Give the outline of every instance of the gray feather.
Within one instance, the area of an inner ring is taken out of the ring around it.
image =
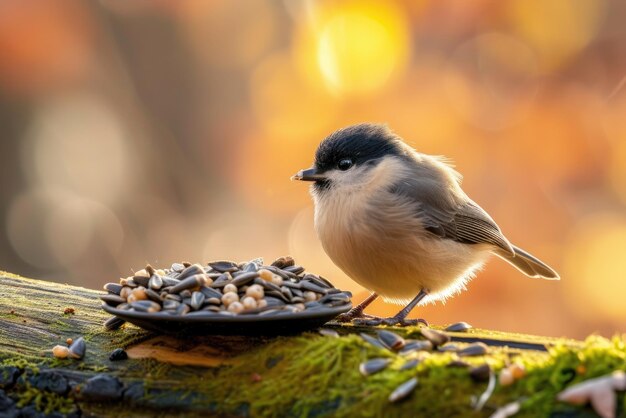
[[[491,244],[506,254],[514,255],[514,250],[497,225],[489,215],[479,206],[466,196],[459,186],[460,176],[450,167],[439,160],[428,156],[421,156],[422,160],[412,167],[411,178],[404,178],[393,185],[390,192],[409,198],[416,206],[416,215],[422,222],[426,230],[442,238],[469,244]]]
[[[500,250],[495,251],[494,253],[509,263],[528,276],[535,278],[542,278],[552,280],[559,280],[560,278],[557,272],[541,261],[532,255],[514,245],[513,247],[515,253],[513,256]]]

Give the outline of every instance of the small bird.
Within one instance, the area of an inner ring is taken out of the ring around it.
[[[443,300],[464,289],[466,284],[493,254],[508,262],[529,277],[558,280],[559,276],[553,269],[532,255],[510,243],[492,218],[460,189],[461,176],[444,158],[418,153],[385,125],[365,123],[339,129],[324,139],[316,150],[314,167],[297,172],[291,179],[312,182],[311,191],[315,207],[315,228],[325,251],[336,265],[355,281],[373,292],[365,301],[339,317],[340,322],[355,320],[370,325],[408,325],[426,321],[422,319],[407,320],[407,316],[416,305],[429,301]],[[379,296],[388,302],[406,305],[394,317],[380,318],[365,314],[363,309]]]

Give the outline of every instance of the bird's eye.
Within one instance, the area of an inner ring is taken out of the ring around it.
[[[344,171],[345,171],[352,167],[353,165],[353,161],[350,159],[344,159],[340,160],[337,166],[339,170]]]

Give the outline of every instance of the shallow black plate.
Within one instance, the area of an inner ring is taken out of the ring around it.
[[[159,333],[176,334],[214,335],[283,335],[296,333],[317,328],[340,314],[348,311],[353,306],[349,303],[341,306],[294,313],[290,312],[281,313],[270,316],[246,315],[227,316],[217,315],[203,315],[189,314],[182,316],[178,316],[160,312],[156,313],[149,313],[119,310],[106,304],[101,305],[105,311],[141,328]]]

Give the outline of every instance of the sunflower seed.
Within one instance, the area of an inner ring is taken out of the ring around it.
[[[162,302],[160,295],[155,291],[151,289],[145,289],[145,293],[148,298],[149,299],[155,302],[160,303]]]
[[[297,275],[301,274],[305,270],[304,267],[295,265],[291,265],[293,266],[288,266],[284,268],[283,267],[283,271],[289,272],[294,274]]]
[[[407,397],[413,392],[416,387],[418,383],[418,378],[414,377],[403,383],[396,388],[389,396],[388,400],[393,403],[401,400]]]
[[[120,293],[123,287],[119,284],[113,283],[108,283],[103,286],[104,290],[106,290],[111,293],[116,295],[120,295]]]
[[[191,307],[195,310],[196,310],[200,309],[206,298],[206,297],[203,293],[196,291],[197,292],[193,292],[191,299]]]
[[[254,279],[258,277],[258,273],[255,271],[253,272],[249,272],[243,273],[234,278],[233,279],[231,283],[236,286],[239,287],[246,285],[253,281]]]
[[[471,366],[470,364],[464,361],[460,360],[454,360],[452,361],[446,365],[446,367],[459,368],[466,368]]]
[[[230,273],[226,272],[222,274],[216,279],[214,281],[210,286],[213,288],[223,288],[224,286],[232,281],[232,277]]]
[[[178,273],[182,272],[184,269],[185,268],[183,264],[179,263],[173,263],[171,266],[171,270]]]
[[[324,328],[322,328],[318,330],[319,334],[329,337],[335,337],[335,338],[339,337],[339,335],[337,331],[330,329]]]
[[[194,264],[187,267],[181,272],[179,277],[177,278],[181,281],[189,277],[200,275],[200,276],[204,277],[205,272],[202,266],[198,264]]]
[[[469,345],[456,353],[461,357],[466,356],[478,356],[487,354],[488,350],[488,346],[482,342],[478,342]]]
[[[105,294],[107,295],[102,295],[101,294],[100,299],[106,303],[111,306],[116,306],[122,303],[126,302],[126,299],[120,296],[113,294]]]
[[[298,289],[298,290],[302,288],[302,286],[300,282],[294,282],[287,280],[286,279],[283,283],[283,286],[291,288],[293,292],[293,289]]]
[[[163,286],[163,279],[158,275],[152,275],[150,278],[148,283],[148,287],[154,290],[158,290],[162,288]]]
[[[124,349],[120,348],[117,348],[110,353],[109,358],[110,361],[116,361],[125,360],[129,357],[128,356]]]
[[[139,287],[138,286],[138,284],[132,279],[134,278],[128,278],[126,279],[121,279],[120,282],[121,285],[130,287],[131,288]]]
[[[134,283],[135,283],[139,286],[148,287],[149,277],[143,276],[134,276],[132,279]]]
[[[307,290],[322,294],[324,295],[328,293],[328,290],[313,283],[308,281],[301,281],[301,288]]]
[[[418,351],[433,351],[433,344],[428,340],[413,340],[406,343],[404,347],[400,349],[399,354],[406,355]]]
[[[465,322],[458,322],[448,326],[445,330],[445,331],[452,332],[465,332],[473,327],[469,324]]]
[[[207,298],[218,298],[218,299],[222,297],[222,293],[218,290],[216,290],[210,287],[202,286],[199,291],[204,294]]]
[[[138,311],[142,312],[146,312],[150,313],[157,312],[161,310],[161,306],[157,303],[147,300],[141,300],[139,301],[133,302],[130,304],[132,308]]]
[[[231,261],[217,261],[215,262],[208,263],[208,264],[212,269],[222,273],[227,272],[234,272],[239,270],[238,265],[235,263]]]
[[[172,287],[176,285],[181,281],[179,280],[174,278],[166,277],[162,277],[163,284],[163,288]]]
[[[69,348],[69,355],[74,358],[77,359],[81,359],[84,357],[86,350],[86,344],[83,338],[84,337],[79,337],[79,338],[73,341]]]
[[[418,365],[420,361],[416,359],[413,359],[408,361],[401,366],[399,370],[402,371],[414,369]]]
[[[391,360],[386,358],[375,358],[360,364],[359,369],[360,373],[365,376],[371,375],[380,371],[386,368],[391,362]]]
[[[377,334],[378,334],[378,338],[387,348],[391,350],[396,351],[400,349],[405,346],[405,340],[398,335],[390,331],[383,330],[379,330]]]
[[[113,316],[105,321],[104,324],[105,329],[111,331],[119,329],[126,321],[117,317]]]
[[[293,258],[289,256],[285,256],[287,257],[281,257],[272,262],[271,266],[281,269],[288,267],[293,266],[295,262]]]
[[[170,293],[178,293],[184,290],[204,285],[205,279],[204,273],[200,274],[196,274],[188,277],[181,281],[176,285],[169,289]]]
[[[244,272],[257,272],[259,268],[259,266],[253,261],[244,264],[241,270]]]
[[[378,348],[381,348],[386,349],[387,347],[381,342],[376,338],[364,333],[360,333],[361,338],[370,344]]]
[[[167,299],[163,301],[163,309],[166,310],[173,310],[177,309],[181,302]]]
[[[457,345],[449,343],[444,344],[444,345],[437,347],[437,350],[441,352],[456,352],[460,349],[459,348]]]
[[[189,313],[191,308],[187,304],[181,303],[176,310],[176,314],[179,315],[185,315],[188,313]]]
[[[439,346],[444,344],[450,341],[450,337],[446,334],[442,332],[428,328],[420,328],[421,334],[427,339],[435,346]]]
[[[487,363],[479,366],[473,367],[470,369],[469,374],[472,379],[477,382],[484,382],[488,381],[492,372],[490,367]]]

